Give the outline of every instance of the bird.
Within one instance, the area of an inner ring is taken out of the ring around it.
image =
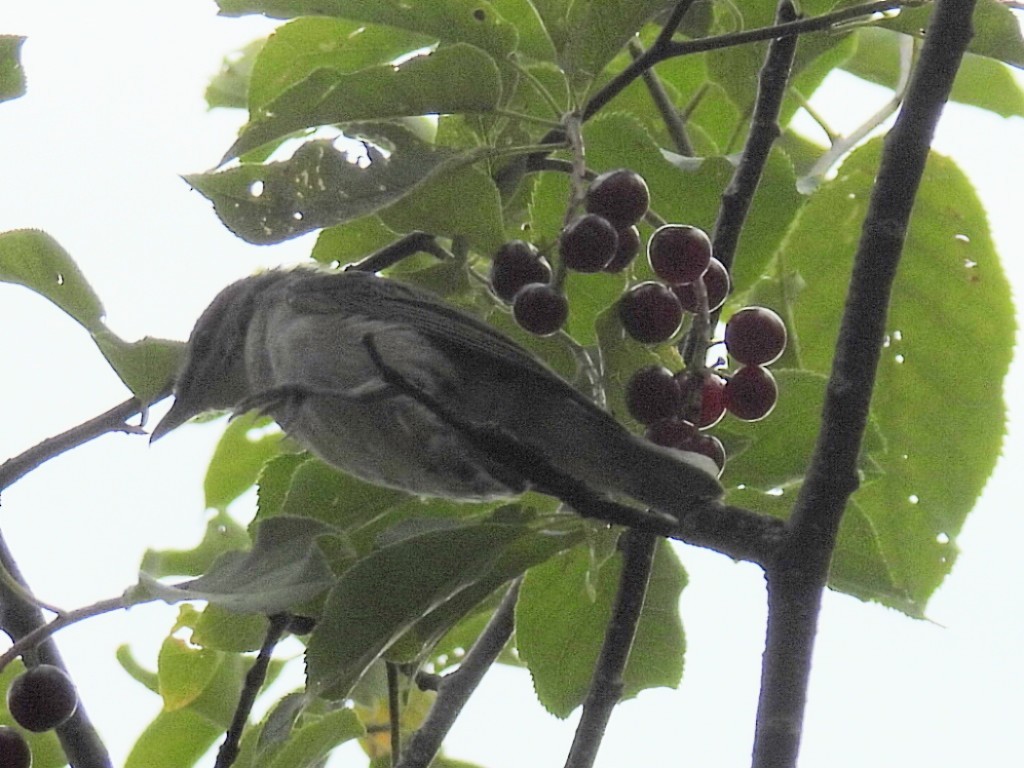
[[[678,519],[696,504],[718,499],[723,493],[714,461],[702,455],[656,445],[633,432],[510,337],[426,290],[369,271],[299,268],[271,270],[241,279],[223,289],[199,318],[186,345],[183,363],[173,385],[174,404],[150,434],[153,442],[197,415],[214,410],[259,411],[273,418],[287,436],[328,464],[365,481],[418,495],[462,501],[487,501],[513,498],[530,489],[546,491],[544,477],[565,477],[604,497],[634,502]]]

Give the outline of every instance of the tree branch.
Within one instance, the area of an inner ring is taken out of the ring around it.
[[[858,247],[822,415],[822,425],[806,479],[794,507],[787,539],[768,568],[769,617],[753,758],[754,768],[779,768],[796,764],[818,613],[838,530],[848,499],[858,485],[857,463],[882,346],[891,292],[913,206],[935,130],[972,32],[973,0],[938,0],[904,105],[884,144],[880,167]]]
[[[514,628],[514,611],[522,579],[517,579],[512,584],[485,628],[459,666],[458,670],[442,678],[438,684],[438,694],[423,724],[411,738],[396,768],[426,768],[437,754],[444,739],[467,702],[510,638]]]
[[[623,565],[616,599],[582,713],[566,763],[564,768],[591,768],[595,759],[613,710],[620,700],[624,686],[623,675],[635,637],[652,570],[658,539],[652,535],[634,530],[628,530],[619,538],[623,552]]]
[[[746,143],[739,163],[723,195],[714,229],[713,250],[715,257],[731,272],[736,248],[754,195],[758,186],[772,146],[781,133],[778,118],[795,54],[798,36],[777,38],[771,45],[760,73],[755,108]],[[782,26],[796,18],[796,11],[791,1],[787,0],[779,4],[777,19]]]
[[[131,434],[142,434],[142,425],[128,425],[127,420],[146,410],[138,399],[133,397],[106,412],[60,434],[46,439],[21,454],[6,461],[0,466],[0,491],[9,487],[15,482],[47,461],[65,452],[105,434],[113,432],[123,432]],[[170,388],[153,399],[153,403],[157,402],[170,394]]]

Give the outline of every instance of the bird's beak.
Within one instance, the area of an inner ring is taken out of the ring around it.
[[[174,403],[171,408],[151,432],[150,441],[151,444],[169,432],[185,423],[196,414],[190,412],[181,400],[176,398]]]

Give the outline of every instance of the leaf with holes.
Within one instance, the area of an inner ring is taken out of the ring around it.
[[[244,240],[258,244],[276,243],[322,228],[354,220],[384,209],[402,199],[439,173],[474,162],[488,155],[487,148],[463,151],[427,144],[397,125],[375,124],[349,127],[352,138],[365,139],[367,155],[361,159],[339,151],[328,141],[312,141],[302,145],[289,160],[261,165],[247,164],[224,171],[185,176],[185,180],[210,200],[225,226]]]
[[[872,403],[872,415],[885,444],[870,453],[881,474],[852,497],[874,529],[894,580],[915,605],[922,606],[952,567],[956,552],[954,540],[996,463],[1004,436],[1006,412],[1001,387],[1011,356],[1015,325],[1008,283],[992,243],[984,212],[969,181],[950,159],[931,153],[911,219],[899,272],[894,284],[886,339]],[[789,308],[791,342],[803,367],[826,375],[830,368],[852,262],[880,158],[882,140],[878,138],[851,154],[834,179],[813,194],[791,231],[778,260],[781,272],[797,276],[804,286]]]

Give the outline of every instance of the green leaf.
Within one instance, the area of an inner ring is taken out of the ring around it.
[[[269,764],[270,768],[310,768],[319,764],[334,748],[347,741],[364,736],[366,731],[356,714],[350,709],[338,709],[293,730],[288,739]]]
[[[970,52],[1002,61],[1017,67],[1024,67],[1024,41],[1017,18],[1011,9],[997,0],[978,0],[972,19],[974,34],[968,46]],[[896,16],[879,21],[879,26],[905,33],[919,38],[923,37],[931,17],[934,5],[930,3],[917,8],[905,8]]]
[[[388,659],[406,662],[419,662],[426,652],[433,652],[437,643],[464,618],[468,616],[501,587],[534,566],[579,543],[583,535],[583,529],[581,525],[574,531],[562,532],[534,531],[516,540],[505,549],[485,576],[415,623],[388,651]]]
[[[476,166],[462,165],[438,174],[387,209],[380,213],[380,219],[388,227],[398,232],[425,231],[447,238],[465,237],[470,247],[482,252],[495,252],[505,241],[500,195],[491,176]]]
[[[328,524],[336,530],[343,531],[361,528],[396,506],[409,500],[409,494],[398,490],[380,487],[346,474],[318,460],[308,460],[297,467],[290,476],[288,488],[280,509],[280,514],[311,518]],[[260,516],[264,517],[265,512],[261,503]]]
[[[993,247],[982,207],[967,179],[951,160],[931,154],[912,217],[887,323],[888,329],[871,410],[885,444],[870,456],[884,475],[861,488],[853,498],[874,528],[897,586],[921,607],[951,568],[955,555],[954,540],[1000,454],[1006,411],[1000,387],[1010,361],[1015,323],[1008,285]],[[834,179],[812,196],[793,229],[779,258],[784,273],[797,273],[806,285],[794,301],[789,320],[802,365],[825,374],[829,369],[851,265],[880,156],[882,140],[875,140],[851,155]]]
[[[447,530],[433,531],[403,539],[364,558],[345,572],[328,595],[321,618],[311,636],[307,653],[308,688],[316,694],[343,699],[369,665],[378,658],[408,629],[424,616],[484,578],[504,550],[528,530],[522,525],[481,524]]]
[[[193,766],[223,734],[223,728],[190,709],[183,709],[172,712],[161,712],[147,727],[132,748],[125,763],[125,768],[180,768]]]
[[[490,4],[502,17],[516,28],[518,35],[517,53],[536,60],[553,61],[555,57],[555,48],[535,5],[531,0],[491,0]]]
[[[26,92],[26,80],[20,57],[21,48],[26,38],[22,36],[6,35],[0,35],[0,102],[20,97]]]
[[[311,519],[279,516],[267,519],[258,524],[252,549],[248,552],[229,551],[221,555],[206,574],[184,584],[171,586],[162,584],[143,572],[140,576],[140,586],[152,596],[172,603],[188,600],[203,600],[240,613],[278,613],[318,596],[330,587],[334,580],[333,574],[317,542],[318,538],[333,533],[332,527]]]
[[[122,644],[117,649],[115,655],[116,659],[124,671],[136,681],[154,693],[159,693],[159,683],[157,674],[139,663],[132,653],[130,647],[126,644]]]
[[[261,51],[267,41],[260,39],[250,43],[240,50],[224,58],[219,72],[211,80],[205,92],[206,103],[211,109],[219,107],[232,108],[247,108],[249,101],[249,92],[254,66]]]
[[[115,372],[129,390],[143,403],[151,403],[169,392],[173,381],[180,369],[185,350],[185,344],[177,341],[149,337],[133,342],[127,342],[107,330],[101,330],[93,333],[93,340]]]
[[[259,13],[276,18],[292,18],[300,16],[329,16],[345,18],[355,21],[385,25],[429,36],[445,42],[465,42],[485,50],[502,59],[516,48],[516,29],[501,17],[486,0],[379,0],[370,3],[365,0],[217,0],[221,14],[231,16]]]
[[[988,110],[1005,117],[1024,116],[1024,94],[1010,70],[1000,62],[974,54],[968,53],[964,58],[959,69],[950,98],[954,101]],[[894,88],[898,80],[900,34],[886,29],[869,27],[857,31],[858,43],[856,55],[842,66],[845,70],[867,81]]]
[[[349,134],[372,143],[365,158],[360,159],[336,150],[329,141],[311,141],[300,146],[289,160],[261,165],[247,164],[221,172],[189,175],[184,179],[210,200],[225,226],[246,241],[258,244],[276,243],[324,227],[351,221],[377,212],[393,204],[439,173],[486,157],[490,151],[485,148],[463,151],[426,144],[398,125],[376,124],[349,127]]]
[[[312,258],[322,264],[342,266],[359,261],[375,251],[394,242],[399,235],[384,225],[378,216],[372,215],[326,229],[320,232],[311,254]]]
[[[102,319],[105,313],[101,301],[69,254],[50,235],[38,230],[15,230],[0,234],[0,281],[23,285],[51,301],[90,332],[106,331]]]
[[[87,330],[110,365],[130,390],[144,403],[149,403],[166,390],[179,366],[184,345],[178,342],[148,338],[135,342],[125,342],[107,329],[103,322],[104,309],[100,300],[72,258],[50,235],[38,230],[15,230],[0,234],[0,281],[23,285],[51,301]]]
[[[742,445],[742,450],[728,450],[729,457],[722,480],[727,489],[745,487],[764,492],[796,485],[802,481],[817,439],[827,379],[823,374],[797,369],[783,369],[773,366],[772,370],[779,388],[779,399],[767,422],[750,423],[728,418],[716,428],[715,433],[730,447],[736,444]],[[874,471],[866,454],[884,449],[884,441],[879,434],[877,424],[871,421],[862,448],[862,471],[866,473]]]
[[[245,529],[233,520],[226,512],[220,511],[207,524],[204,538],[198,546],[190,550],[147,550],[143,557],[140,569],[155,579],[169,576],[197,576],[207,571],[217,557],[225,552],[242,549],[249,546],[250,539]]]
[[[565,719],[583,700],[589,688],[619,585],[621,555],[617,554],[595,568],[589,548],[581,545],[530,570],[524,580],[516,610],[516,636],[519,655],[530,670],[538,697],[543,706],[554,715]],[[663,540],[658,547],[646,600],[641,615],[636,637],[624,675],[624,697],[632,697],[644,689],[657,686],[676,687],[681,679],[685,644],[678,612],[679,595],[685,584],[685,575],[672,548]]]
[[[305,17],[282,25],[268,39],[256,60],[248,93],[248,106],[254,118],[267,105],[289,88],[299,83],[319,69],[329,69],[339,74],[348,74],[367,68],[392,62],[400,56],[430,43],[431,38],[390,27],[368,25],[355,21],[322,17]]]
[[[173,637],[168,637],[163,641],[158,658],[159,689],[166,711],[174,711],[190,705],[202,693],[213,678],[221,661],[221,652],[191,646],[183,640]]]
[[[656,14],[674,5],[676,0],[578,0],[570,5],[565,23],[569,33],[560,52],[560,63],[579,88],[588,86],[636,33]]]
[[[331,124],[440,113],[487,112],[498,107],[501,91],[500,75],[494,60],[479,48],[464,44],[458,44],[409,59],[400,64],[375,66],[352,73],[341,72],[328,68],[319,68],[253,113],[248,124],[224,157],[224,161],[240,156],[273,140],[282,138],[298,130]]]
[[[196,620],[190,640],[194,644],[207,649],[239,653],[258,650],[261,646],[266,635],[268,623],[266,616],[254,614],[239,614],[212,604],[207,604]]]
[[[220,439],[208,466],[204,482],[205,503],[207,508],[223,510],[232,502],[255,484],[265,464],[280,452],[282,433],[261,434],[257,431],[269,423],[269,419],[252,412],[231,420]]]

